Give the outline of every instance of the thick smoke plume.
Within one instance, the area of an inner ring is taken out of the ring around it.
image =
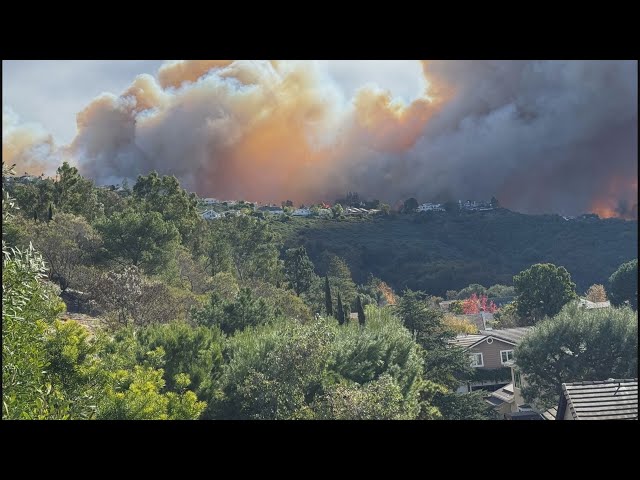
[[[423,61],[427,89],[422,96],[407,105],[394,101],[389,92],[369,86],[362,88],[350,99],[316,62],[244,61],[182,61],[163,64],[156,76],[139,75],[121,95],[102,94],[77,115],[78,134],[70,146],[56,150],[49,135],[17,124],[3,112],[3,156],[37,169],[63,154],[99,183],[115,183],[154,170],[179,177],[185,186],[204,196],[278,202],[289,199],[300,202],[330,201],[348,191],[358,191],[362,197],[377,198],[393,204],[412,195],[421,201],[498,198],[505,207],[529,213],[555,212],[569,215],[591,211],[603,216],[637,217],[637,62],[631,61]]]

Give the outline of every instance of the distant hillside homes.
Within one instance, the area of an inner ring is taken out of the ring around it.
[[[475,201],[467,200],[463,203],[461,199],[458,202],[460,210],[467,211],[487,211],[495,209],[490,202],[482,201]]]
[[[420,205],[419,205],[416,210],[418,212],[422,212],[437,211],[444,212],[445,210],[444,206],[442,204],[438,203],[425,203]]]
[[[487,211],[494,210],[495,206],[490,202],[485,201],[465,200],[467,201],[458,200],[458,207],[460,211]],[[445,212],[446,210],[443,203],[432,203],[428,202],[420,205],[416,208],[416,212]]]
[[[379,213],[381,211],[378,209],[369,209],[353,207],[348,207],[344,209],[344,214],[347,215],[367,215]]]

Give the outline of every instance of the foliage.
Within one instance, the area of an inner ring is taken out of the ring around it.
[[[102,366],[99,356],[103,347],[103,338],[98,339],[92,338],[87,328],[72,320],[64,321],[56,320],[46,335],[44,344],[46,355],[48,361],[47,374],[49,380],[55,387],[55,401],[49,400],[50,404],[55,403],[57,410],[63,411],[71,418],[89,419],[94,417],[97,403],[103,392],[103,373]]]
[[[260,325],[269,321],[274,317],[274,312],[272,307],[262,298],[256,298],[252,293],[251,289],[247,288],[241,288],[236,298],[231,301],[223,301],[218,294],[214,292],[211,296],[209,303],[201,309],[192,311],[192,318],[197,324],[210,327],[217,326],[225,333],[229,335],[252,326]]]
[[[41,281],[44,271],[44,263],[40,255],[30,246],[27,250],[7,249],[3,246],[2,293],[2,380],[3,418],[15,419],[22,418],[43,418],[60,417],[49,402],[55,392],[50,381],[44,373],[48,365],[44,337],[47,327],[64,308],[64,304],[57,298],[54,292]]]
[[[621,263],[637,256],[638,234],[637,222],[617,219],[567,221],[556,215],[525,215],[500,209],[486,212],[462,213],[458,216],[448,215],[381,215],[362,218],[349,217],[339,222],[326,218],[309,218],[295,217],[288,223],[273,222],[272,227],[281,234],[287,249],[304,245],[315,266],[320,267],[323,255],[327,251],[343,258],[351,270],[355,282],[364,283],[370,273],[385,281],[397,292],[407,288],[426,291],[444,297],[446,290],[459,289],[473,283],[488,285],[510,285],[515,274],[538,262],[547,262],[566,267],[580,292],[595,283],[606,284],[607,278]]]
[[[283,288],[279,288],[270,283],[259,280],[247,282],[247,286],[251,289],[253,295],[257,298],[263,299],[266,303],[272,309],[275,316],[283,316],[290,319],[305,322],[311,320],[312,316],[311,311],[302,298],[297,296],[292,290],[287,290]]]
[[[232,271],[241,282],[251,279],[259,279],[278,284],[282,278],[282,267],[278,252],[277,237],[272,231],[269,223],[247,216],[237,216],[214,221],[210,230],[207,242],[207,249],[213,274],[223,271]]]
[[[590,287],[586,293],[586,300],[593,302],[606,302],[607,298],[606,291],[603,285],[599,284],[595,284]]]
[[[467,355],[461,349],[449,348],[448,341],[455,336],[455,332],[450,329],[443,321],[443,313],[431,298],[426,297],[423,292],[414,292],[406,289],[395,310],[407,328],[412,332],[417,343],[421,345],[424,349],[425,378],[449,389],[456,389],[460,379],[471,373]]]
[[[331,338],[327,333],[323,320],[303,324],[281,320],[276,322],[246,329],[230,338],[228,348],[229,361],[225,364],[221,382],[222,395],[208,413],[211,417],[230,419],[281,419],[314,418],[310,405],[321,387],[323,375],[328,359],[328,351]]]
[[[331,208],[331,210],[333,217],[333,218],[337,218],[343,215],[344,210],[341,204],[337,203]]]
[[[459,300],[464,300],[468,299],[471,295],[476,294],[476,296],[481,296],[486,295],[487,289],[483,286],[479,284],[475,283],[469,285],[458,292],[456,298]]]
[[[559,267],[548,263],[546,264],[536,264],[513,277],[515,290],[518,296],[517,301],[518,314],[527,319],[529,323],[534,323],[546,316],[555,316],[562,308],[566,304],[577,297],[575,290],[575,285],[571,280],[571,276],[564,267]]]
[[[174,322],[167,324],[153,325],[137,331],[136,340],[138,344],[137,357],[138,363],[142,364],[150,352],[161,348],[164,354],[162,360],[163,376],[166,389],[177,393],[185,386],[195,392],[200,400],[209,401],[213,393],[214,384],[221,372],[223,363],[222,354],[223,341],[220,329],[201,326],[194,327],[182,322]],[[188,376],[190,382],[185,385],[177,382],[176,377],[181,374]]]
[[[484,399],[484,392],[479,391],[464,394],[460,394],[449,392],[437,392],[431,401],[438,408],[444,420],[484,420],[495,419],[496,415],[490,405]]]
[[[177,252],[176,257],[177,271],[181,281],[179,285],[185,287],[195,294],[201,294],[210,290],[212,286],[212,280],[207,273],[204,263],[203,257],[194,257],[190,251],[184,247],[180,247]]]
[[[464,309],[463,302],[459,300],[454,300],[449,306],[449,311],[454,314],[458,314],[459,315],[464,314]]]
[[[609,279],[611,302],[615,305],[621,305],[628,301],[632,308],[636,311],[638,304],[637,300],[638,292],[638,259],[624,263],[613,273]]]
[[[511,302],[503,307],[494,314],[494,328],[511,328],[516,327],[522,323],[526,323],[527,322],[522,322],[518,312],[517,302]]]
[[[490,286],[486,291],[486,293],[489,298],[494,298],[515,297],[515,290],[513,286],[509,286],[497,284]]]
[[[342,325],[345,323],[345,320],[348,321],[348,317],[346,318],[340,294],[340,292],[338,292],[337,305],[337,319],[339,324]]]
[[[333,309],[332,302],[331,293],[328,276],[325,276],[325,308],[326,314],[330,316],[333,315]]]
[[[93,182],[81,176],[76,167],[71,167],[67,162],[63,162],[62,166],[57,169],[56,174],[56,181],[54,185],[54,191],[53,202],[58,212],[64,212],[83,217],[88,221],[93,221],[97,216],[101,214],[99,207],[96,191],[93,187]],[[52,206],[49,202],[47,215],[51,220],[52,212]]]
[[[91,226],[81,217],[70,214],[60,213],[50,223],[39,223],[33,226],[32,231],[34,246],[43,255],[49,270],[49,277],[57,282],[64,292],[70,285],[81,287],[76,280],[76,274],[83,265],[93,263],[101,244],[101,239]]]
[[[360,297],[361,296],[357,296],[356,303],[356,309],[358,317],[358,321],[361,326],[365,326],[366,319],[362,304]]]
[[[483,295],[479,297],[474,293],[471,297],[465,300],[462,304],[463,314],[476,314],[481,312],[485,312],[492,313],[496,312],[497,308],[494,302],[492,301],[488,303],[487,295]]]
[[[97,419],[114,420],[127,420],[134,419],[138,420],[197,419],[205,409],[207,403],[198,401],[196,395],[191,391],[160,393],[164,386],[163,371],[136,365],[132,371],[118,370],[112,373],[111,382],[98,406]],[[175,382],[183,386],[191,381],[182,375],[177,377]]]
[[[313,407],[318,410],[316,418],[321,419],[350,420],[399,420],[415,418],[415,411],[405,408],[404,399],[401,388],[389,374],[383,374],[377,379],[362,385],[355,383],[341,383],[329,386],[326,392],[316,403]]]
[[[314,277],[314,268],[313,264],[310,260],[304,247],[286,250],[285,254],[284,265],[285,277],[292,289],[299,295],[309,290]]]
[[[117,212],[96,224],[96,229],[101,233],[108,258],[121,265],[131,265],[142,268],[147,273],[161,272],[174,259],[179,240],[179,232],[173,224],[165,221],[160,213],[152,211],[148,212],[128,208],[121,212]]]
[[[526,378],[526,385],[522,392],[526,400],[535,403],[541,407],[547,408],[557,404],[562,383],[597,380],[605,380],[609,378],[636,378],[638,370],[638,325],[637,314],[629,308],[584,309],[579,307],[576,301],[568,305],[555,317],[540,322],[531,333],[525,336],[514,352],[518,367]]]
[[[333,296],[334,298],[339,290],[346,306],[346,310],[350,311],[355,308],[357,288],[355,283],[353,282],[350,269],[344,260],[334,255],[330,255],[328,263],[327,274],[333,289]]]
[[[402,212],[405,213],[410,213],[415,211],[418,207],[418,203],[416,199],[412,197],[406,200],[405,200],[402,208]]]
[[[478,330],[477,326],[463,318],[458,317],[454,315],[445,314],[443,318],[443,323],[447,329],[458,334],[477,334]]]
[[[155,171],[146,176],[139,175],[133,189],[133,195],[146,212],[157,212],[162,215],[163,221],[174,225],[179,233],[183,243],[187,244],[191,239],[191,235],[194,231],[199,220],[197,209],[197,199],[194,193],[190,194],[180,187],[179,183],[175,176],[159,176]]]

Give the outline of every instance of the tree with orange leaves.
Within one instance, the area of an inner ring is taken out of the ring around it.
[[[476,314],[482,311],[490,313],[496,313],[497,307],[493,301],[489,302],[486,295],[481,295],[479,298],[478,295],[474,293],[470,298],[466,299],[463,303],[463,310],[464,314]]]

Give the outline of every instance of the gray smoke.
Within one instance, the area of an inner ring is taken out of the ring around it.
[[[395,103],[388,92],[365,86],[348,100],[317,64],[309,62],[186,61],[164,64],[156,77],[141,74],[122,95],[101,95],[78,115],[78,136],[64,152],[75,160],[82,171],[100,183],[116,183],[154,169],[163,174],[174,174],[199,195],[267,201],[293,200],[297,202],[330,201],[348,191],[394,204],[411,196],[421,201],[498,198],[507,208],[530,213],[555,212],[571,215],[591,211],[606,216],[637,218],[637,61],[430,61],[423,64],[428,87],[423,96],[406,105]],[[19,144],[11,149],[16,159],[31,155],[39,149]]]

